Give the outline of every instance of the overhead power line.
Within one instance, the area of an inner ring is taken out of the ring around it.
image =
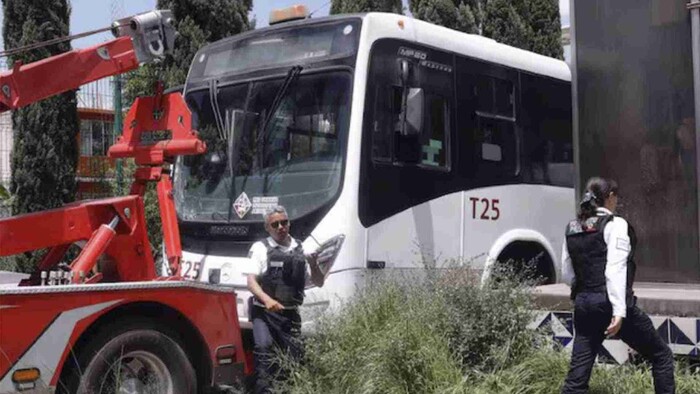
[[[0,52],[0,58],[5,57],[19,53],[43,47],[77,39],[104,32],[111,31],[113,28],[113,26],[103,28],[94,30],[64,37],[60,37],[19,47],[4,51]],[[127,26],[127,24],[123,24],[121,25],[116,25],[115,27]]]

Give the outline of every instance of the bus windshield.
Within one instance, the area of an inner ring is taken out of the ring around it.
[[[219,87],[213,82],[205,89],[194,90],[186,93],[186,100],[193,114],[194,126],[208,146],[205,155],[183,157],[178,160],[175,177],[175,203],[180,220],[191,222],[239,223],[261,222],[264,211],[278,204],[285,206],[291,219],[302,217],[331,201],[339,191],[342,173],[344,145],[348,127],[351,74],[345,71],[328,71],[321,73],[299,73],[299,68],[293,68],[286,76]]]

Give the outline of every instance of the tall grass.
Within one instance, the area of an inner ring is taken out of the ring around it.
[[[445,310],[445,326],[449,347],[467,372],[473,369],[481,373],[500,369],[511,365],[529,354],[535,342],[536,333],[526,328],[532,317],[531,309],[532,301],[526,282],[522,281],[520,277],[528,273],[517,274],[500,265],[493,274],[490,283],[484,287],[479,286],[471,272],[463,267],[452,268],[436,271],[424,285],[433,289],[437,297],[436,302],[440,302]]]
[[[484,375],[471,390],[465,391],[470,393],[481,394],[559,394],[568,370],[570,355],[552,347],[537,349],[526,359],[510,368]],[[589,394],[650,394],[654,392],[652,376],[648,366],[627,364],[622,366],[607,364],[594,367],[590,383]],[[700,376],[694,373],[682,363],[676,363],[676,393],[681,394],[700,393]]]
[[[424,288],[410,288],[387,282],[375,287],[370,287],[339,316],[322,320],[318,325],[316,334],[307,340],[305,364],[294,368],[286,389],[298,393],[377,393],[440,392],[460,383],[462,378],[460,370],[449,350],[448,343],[443,336],[445,311]]]
[[[477,285],[467,268],[456,268],[444,270],[429,270],[421,281],[410,278],[374,281],[364,288],[339,313],[321,318],[313,336],[306,339],[306,353],[302,363],[295,364],[280,357],[289,372],[287,380],[278,384],[277,391],[288,393],[388,393],[413,393],[538,394],[559,393],[568,369],[569,354],[556,349],[551,341],[526,327],[531,318],[531,297],[527,287],[508,274],[498,274],[490,285],[483,287]],[[646,366],[596,366],[591,382],[591,394],[610,394],[653,393],[651,374]],[[677,368],[677,393],[700,393],[700,378],[681,368]]]

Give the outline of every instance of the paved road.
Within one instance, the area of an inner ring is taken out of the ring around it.
[[[696,284],[674,283],[653,283],[639,282],[634,284],[634,290],[639,306],[650,315],[689,317],[695,317],[700,316],[700,285]],[[570,290],[568,286],[564,284],[538,286],[535,292],[535,303],[546,310],[560,310],[564,311],[573,309],[569,298]]]

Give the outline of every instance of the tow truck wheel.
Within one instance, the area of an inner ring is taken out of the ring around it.
[[[80,394],[116,393],[121,394],[135,393],[172,394],[192,394],[197,392],[196,374],[186,354],[178,342],[163,332],[152,328],[138,327],[113,335],[108,338],[91,342],[78,358],[82,360],[75,376],[80,375],[79,379],[74,380],[77,387],[68,391]]]

